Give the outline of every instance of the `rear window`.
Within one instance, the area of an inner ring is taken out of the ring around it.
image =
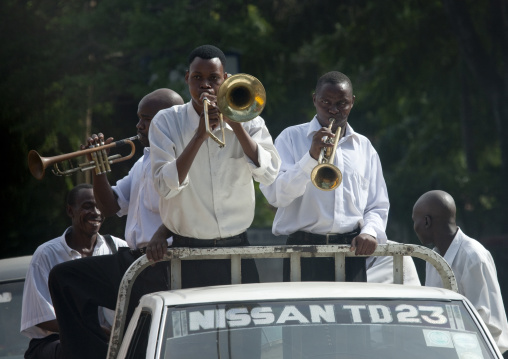
[[[28,346],[29,339],[20,334],[20,327],[22,298],[24,281],[12,281],[14,282],[0,283],[0,359],[8,358],[10,359],[19,358],[23,358],[25,352]]]
[[[230,303],[187,307],[183,306],[169,308],[164,333],[163,358],[203,359],[208,358],[271,358],[319,358],[326,359],[339,358],[343,359],[356,358],[409,358],[413,359],[494,358],[484,338],[484,334],[476,325],[468,311],[460,301],[445,302],[401,300],[386,301],[364,300],[334,300],[244,303]]]

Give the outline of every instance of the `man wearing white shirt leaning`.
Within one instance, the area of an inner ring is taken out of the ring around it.
[[[456,224],[456,208],[455,203],[451,195],[443,191],[435,190],[424,193],[416,202],[413,209],[414,230],[422,244],[434,246],[434,250],[442,256],[451,267],[457,280],[459,292],[467,298],[474,306],[487,326],[502,353],[508,350],[508,324],[494,261],[489,251],[480,243],[464,234]],[[441,278],[433,266],[427,263],[425,286],[443,287]]]
[[[51,359],[64,357],[61,351],[58,325],[48,286],[48,277],[51,269],[57,264],[92,256],[101,256],[115,253],[119,247],[127,247],[126,241],[110,236],[102,236],[98,233],[104,218],[98,209],[94,198],[92,185],[82,184],[74,187],[67,196],[66,212],[72,220],[72,226],[66,229],[63,235],[44,243],[37,248],[32,257],[27,274],[24,286],[22,308],[21,333],[31,339],[25,358],[30,359]],[[111,327],[112,319],[112,314],[102,307],[94,312],[97,322],[106,327]]]
[[[316,114],[310,122],[286,128],[277,138],[275,144],[282,161],[281,169],[275,182],[269,186],[261,185],[261,189],[270,204],[278,208],[273,225],[273,234],[278,235],[288,235],[287,244],[349,244],[356,254],[367,255],[372,254],[379,243],[385,243],[386,239],[385,231],[389,208],[389,199],[378,154],[367,138],[355,132],[348,122],[348,117],[353,106],[355,98],[351,81],[347,76],[339,72],[334,71],[325,74],[318,80],[313,98]],[[311,181],[311,172],[317,164],[322,147],[332,147],[331,143],[322,141],[324,137],[334,138],[339,125],[342,129],[336,151],[334,165],[339,168],[343,176],[342,183],[333,191],[323,191],[315,187]],[[302,263],[302,280],[334,280],[333,258],[303,258]],[[346,281],[366,281],[365,257],[348,258],[346,260]],[[333,117],[333,127],[329,129],[330,121]],[[286,264],[285,279],[289,278]]]

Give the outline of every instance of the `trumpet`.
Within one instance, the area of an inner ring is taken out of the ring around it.
[[[314,167],[311,173],[311,182],[319,189],[325,191],[335,190],[342,182],[342,173],[333,163],[337,146],[341,133],[341,127],[338,127],[334,138],[333,147],[326,147],[322,148],[318,161],[318,165]],[[328,129],[331,130],[334,120],[332,117]],[[324,141],[330,144],[330,138],[326,137],[325,136]]]
[[[131,159],[135,152],[135,147],[134,140],[139,140],[139,134],[132,137],[110,143],[106,145],[102,145],[74,152],[50,157],[41,157],[35,150],[31,150],[28,155],[28,166],[31,173],[37,180],[42,180],[45,174],[46,168],[52,165],[54,166],[52,172],[57,176],[67,176],[78,171],[82,172],[95,169],[96,174],[100,174],[111,171],[110,165]],[[78,167],[72,167],[66,170],[61,170],[58,165],[61,162],[70,160],[74,158],[87,155],[91,153],[92,160],[78,165]],[[108,157],[106,150],[110,148],[123,146],[127,144],[131,146],[131,151],[129,155],[125,156],[118,154],[113,155]]]
[[[264,87],[258,79],[250,75],[241,73],[228,77],[222,84],[219,89],[217,96],[217,105],[220,112],[219,121],[219,125],[222,136],[222,140],[212,133],[209,126],[208,107],[211,103],[207,98],[203,98],[203,107],[206,131],[213,140],[218,143],[221,148],[225,146],[223,114],[227,116],[230,120],[237,122],[246,122],[251,120],[258,116],[264,109],[266,102],[266,93]]]

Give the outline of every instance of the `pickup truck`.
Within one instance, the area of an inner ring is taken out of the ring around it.
[[[120,288],[108,354],[108,358],[199,359],[212,358],[301,359],[305,358],[334,359],[365,358],[480,359],[503,358],[485,325],[470,302],[457,292],[457,283],[449,265],[438,254],[423,246],[400,244],[379,245],[374,255],[393,256],[393,284],[359,283],[345,283],[344,262],[346,256],[354,256],[347,246],[336,245],[320,246],[264,246],[241,248],[177,248],[168,250],[164,260],[171,260],[172,290],[148,294],[142,298],[126,328],[125,315],[131,286],[138,273],[151,264],[143,255],[126,272]],[[231,259],[232,285],[181,289],[181,261],[197,259]],[[290,257],[291,269],[291,282],[277,282],[253,284],[241,284],[240,271],[242,258],[280,260]],[[406,254],[431,262],[440,274],[446,289],[403,285],[403,259]],[[335,282],[300,282],[300,257],[335,257]]]

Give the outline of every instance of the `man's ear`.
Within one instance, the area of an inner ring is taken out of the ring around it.
[[[67,215],[71,218],[73,217],[73,211],[72,206],[68,205],[66,207],[66,211]]]
[[[425,226],[426,228],[430,228],[432,224],[432,217],[428,215],[426,215],[425,218]]]
[[[231,75],[226,72],[224,72],[224,79],[225,81],[228,77],[233,76]]]
[[[185,76],[185,80],[186,84],[188,84],[189,72],[189,70],[186,70]]]

